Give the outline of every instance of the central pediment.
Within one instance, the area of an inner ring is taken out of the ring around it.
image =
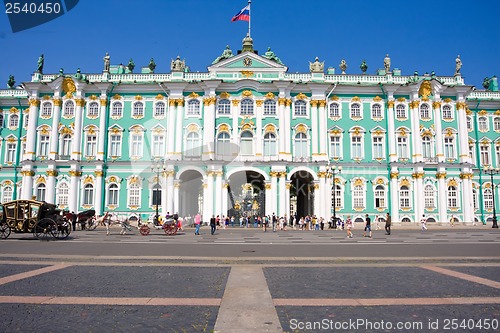
[[[215,64],[208,67],[208,71],[211,73],[234,73],[240,72],[268,73],[283,74],[289,69],[285,66],[267,58],[256,54],[252,52],[244,52],[223,60]]]

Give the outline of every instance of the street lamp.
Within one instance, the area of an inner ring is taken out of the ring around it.
[[[491,167],[487,167],[483,170],[486,174],[490,175],[490,177],[492,188],[493,209],[493,223],[492,228],[499,228],[497,223],[497,219],[495,205],[496,205],[495,200],[495,185],[493,181],[493,176],[494,174],[498,174],[500,173],[500,169],[498,168],[495,169]]]
[[[164,161],[161,159],[159,160],[155,160],[154,163],[151,168],[152,172],[156,173],[156,182],[155,186],[153,190],[153,205],[155,205],[155,225],[159,225],[159,206],[161,203],[161,195],[159,195],[159,191],[160,185],[159,181],[160,177],[160,173],[165,170],[164,166],[163,165]]]
[[[342,166],[335,167],[337,166],[334,165],[330,166],[329,164],[326,168],[327,176],[332,178],[332,186],[333,204],[332,203],[333,209],[333,223],[337,223],[336,218],[336,190],[335,186],[336,175],[340,174],[342,170]]]

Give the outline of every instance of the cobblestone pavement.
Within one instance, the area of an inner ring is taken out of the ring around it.
[[[412,250],[428,247],[434,255],[424,256],[418,252],[406,257],[369,256],[365,243],[374,239],[344,240],[339,231],[263,233],[259,231],[239,230],[220,230],[214,238],[207,234],[197,237],[188,233],[169,238],[159,233],[146,237],[136,234],[121,238],[117,235],[105,236],[100,232],[76,232],[71,240],[43,242],[20,236],[0,242],[0,311],[3,319],[0,332],[276,332],[495,332],[500,328],[500,257],[495,253],[486,253],[482,256],[443,256],[438,252],[444,245],[454,250],[461,247],[487,249],[484,244],[498,245],[498,234],[487,230],[443,230],[422,234],[415,230],[400,230],[397,236],[373,248],[387,248],[391,240]],[[258,248],[265,245],[273,249],[286,249],[290,255],[257,257],[239,251],[237,256],[212,256],[209,250],[216,246],[233,252],[235,247]],[[331,242],[349,242],[338,245],[348,248],[352,256],[315,256],[310,243],[323,242],[324,235]],[[206,252],[204,257],[189,254],[170,256],[172,248],[182,244]],[[428,235],[444,240],[436,243],[428,239]],[[119,256],[113,253],[117,246],[122,252]],[[298,238],[301,242],[292,243],[290,238]],[[216,240],[235,244],[217,244]],[[127,252],[123,252],[122,246],[126,244]],[[417,236],[425,238],[417,242]],[[93,253],[97,247],[99,255]]]

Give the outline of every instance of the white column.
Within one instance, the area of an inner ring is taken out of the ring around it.
[[[271,183],[267,181],[266,183],[265,181],[265,214],[271,216],[273,212],[272,207],[272,187]]]
[[[172,214],[176,213],[179,214],[179,191],[180,185],[179,181],[175,181],[174,183],[173,200],[173,209]]]
[[[78,161],[82,159],[82,147],[83,117],[83,107],[86,101],[82,98],[76,98],[75,101],[76,106],[75,111],[75,120],[74,135],[72,139],[72,148],[71,159]]]
[[[167,173],[168,172],[164,171],[159,174],[161,178],[157,181],[162,184],[161,185],[161,215],[165,216],[167,211],[168,211],[168,197],[167,180],[166,175]]]
[[[100,103],[99,124],[99,132],[98,145],[97,160],[104,160],[104,156],[106,136],[108,132],[107,128],[106,127],[106,120],[107,116],[106,112],[107,100],[105,95],[101,95]]]
[[[204,222],[208,222],[214,213],[213,204],[213,196],[214,180],[213,175],[214,177],[214,172],[212,171],[208,171],[206,180],[204,186],[203,209],[203,220]]]
[[[444,154],[443,145],[443,138],[441,118],[441,103],[440,101],[436,101],[432,104],[433,110],[434,121],[435,129],[435,138],[436,152],[436,156],[438,160],[438,162],[443,162],[445,158]]]
[[[319,211],[320,203],[320,186],[318,182],[319,181],[314,181],[314,207],[313,211],[317,218],[318,217],[319,219],[321,211]]]
[[[224,215],[226,214],[223,214],[222,205],[222,189],[223,191],[222,182],[222,174],[223,174],[222,170],[220,170],[214,172],[215,176],[215,189],[214,193],[215,205],[215,215]]]
[[[318,100],[319,106],[319,156],[320,154],[319,160],[324,161],[328,161],[327,148],[328,137],[327,134],[328,130],[327,125],[327,121],[328,117],[326,111],[325,105],[326,107],[326,100]]]
[[[273,212],[277,215],[279,214],[278,207],[278,199],[277,201],[278,193],[278,185],[277,180],[278,172],[272,172],[274,171],[270,172],[271,180],[271,216]]]
[[[286,102],[284,115],[285,121],[284,120],[285,125],[284,132],[285,145],[286,159],[288,161],[292,161],[291,146],[291,99],[286,99]]]
[[[231,114],[232,116],[232,127],[231,142],[237,146],[239,147],[238,123],[239,115],[239,107],[240,100],[234,99],[236,100],[232,100]]]
[[[176,121],[175,130],[176,134],[175,139],[175,155],[174,159],[177,160],[181,160],[182,154],[182,144],[184,136],[183,120],[184,112],[184,105],[185,101],[181,98],[178,103],[178,105],[176,115]]]
[[[279,172],[279,183],[278,187],[279,195],[278,193],[279,201],[279,216],[284,216],[284,214],[290,213],[286,211],[286,193],[285,195],[286,189],[286,172]]]
[[[422,142],[420,134],[419,108],[419,100],[415,100],[410,103],[410,110],[412,138],[413,158],[413,162],[419,162],[423,161],[422,150]]]
[[[468,147],[468,137],[467,132],[468,134],[466,123],[466,112],[465,108],[466,104],[463,102],[457,102],[456,104],[458,120],[458,131],[459,135],[458,136],[460,151],[460,155],[459,157],[460,163],[472,163],[468,153],[469,152]]]
[[[171,129],[175,129],[176,112],[177,106],[176,108],[177,100],[175,99],[170,99],[169,102],[169,106],[167,116],[167,128]],[[174,154],[175,150],[175,133],[179,133],[177,131],[173,130],[168,130],[167,133],[167,159],[173,159]]]
[[[387,140],[389,140],[389,161],[392,162],[396,162],[398,158],[397,159],[396,142],[395,127],[394,104],[394,100],[392,100],[388,102],[388,109],[387,113],[388,121],[388,127]]]
[[[226,183],[225,182],[222,186],[222,193],[221,197],[222,203],[222,213],[223,215],[227,215],[228,213],[228,184]]]
[[[319,173],[318,171],[319,183],[319,197],[320,195],[319,205],[320,209],[318,215],[320,217],[324,217],[327,221],[329,217],[329,213],[328,208],[331,207],[331,201],[329,205],[328,199],[329,195],[328,194],[328,186],[327,181],[326,174],[324,171],[320,171]]]
[[[463,172],[461,176],[462,180],[462,197],[463,199],[461,204],[463,205],[463,222],[474,222],[473,215],[473,211],[472,188],[471,179],[473,176],[473,174],[468,172]]]
[[[60,120],[61,110],[61,103],[62,103],[61,99],[57,97],[53,101],[54,106],[52,116],[52,122],[51,137],[50,146],[49,159],[55,160],[58,154],[59,134],[58,129]]]
[[[215,149],[215,109],[216,97],[209,97],[204,100],[203,125],[203,155],[202,159],[207,160],[214,159]]]
[[[69,172],[70,178],[70,189],[72,189],[70,192],[68,206],[69,204],[69,210],[74,212],[78,212],[78,195],[80,191],[79,181],[82,173],[78,170],[75,170],[73,165],[72,168]]]
[[[33,177],[35,174],[33,170],[31,165],[26,165],[21,172],[22,178],[22,184],[21,199],[29,200],[32,199],[33,187]]]
[[[103,175],[102,166],[98,166],[96,171],[94,171],[94,173],[96,177],[95,185],[94,200],[94,208],[96,212],[97,215],[103,215],[102,199],[103,195],[105,198],[105,193],[103,190]]]
[[[262,160],[263,148],[262,122],[263,113],[262,108],[263,100],[257,100],[256,103],[257,107],[256,108],[256,117],[255,138],[254,142],[255,148],[255,155],[257,160]]]
[[[281,98],[281,96],[278,100],[278,124],[279,142],[278,146],[279,148],[278,152],[279,156],[279,159],[285,159],[287,154],[286,145],[286,140],[287,134],[290,130],[291,129],[287,129],[285,121],[285,108],[286,98]]]
[[[55,168],[56,167],[54,164],[50,164],[48,170],[46,171],[47,177],[47,190],[45,198],[45,201],[49,203],[53,204],[57,203],[55,201],[56,180],[57,172]]]
[[[391,170],[391,184],[390,188],[391,194],[391,213],[392,221],[394,222],[398,222],[400,221],[399,212],[399,194],[398,179],[399,173],[397,167],[393,167]]]
[[[318,119],[318,101],[316,100],[311,100],[310,103],[310,107],[311,113],[310,111],[311,127],[311,143],[312,145],[311,154],[313,162],[318,160],[317,156],[319,152],[318,151],[319,128]],[[319,207],[315,207],[316,210]],[[315,214],[318,215],[320,214]]]
[[[446,172],[444,168],[439,168],[439,172],[435,175],[438,180],[438,204],[439,218],[439,222],[446,222],[447,220],[447,215],[446,192],[446,183],[445,185]]]
[[[290,181],[286,181],[285,188],[285,213],[287,214],[288,222],[289,224],[291,220],[290,211],[290,193],[291,183]],[[285,182],[285,179],[282,179],[283,182]]]
[[[173,215],[174,211],[174,170],[167,170],[166,173],[166,188],[167,198],[166,207],[166,211]]]
[[[28,132],[26,136],[27,140],[26,141],[26,154],[22,160],[34,160],[36,154],[37,130],[36,132],[37,125],[37,121],[39,117],[39,112],[40,100],[36,99],[30,99],[29,102],[30,107],[29,109],[28,128]],[[20,122],[19,126],[23,126],[24,124]],[[20,109],[19,112],[23,112]],[[22,189],[25,189],[24,185]],[[31,194],[30,197],[31,200]]]
[[[415,169],[414,170],[414,174],[412,175],[414,180],[414,193],[413,191],[414,199],[414,210],[416,218],[415,217],[415,221],[419,222],[420,218],[424,213],[423,190],[423,180],[424,174],[423,170],[419,167]]]

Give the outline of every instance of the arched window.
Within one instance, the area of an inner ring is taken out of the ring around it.
[[[252,99],[246,98],[242,100],[241,99],[240,113],[243,115],[253,115],[254,113],[254,103]]]
[[[67,183],[65,182],[61,182],[63,183],[60,183],[57,189],[57,205],[61,207],[62,206],[67,206],[69,201],[69,187]]]
[[[332,204],[334,204],[336,209],[341,209],[343,206],[343,202],[342,189],[340,185],[336,184],[335,187],[335,202],[333,203],[333,195],[332,198]]]
[[[277,154],[277,144],[276,135],[273,133],[269,132],[264,135],[264,156],[276,156]]]
[[[91,184],[86,184],[84,188],[83,205],[92,206],[94,205],[94,186]]]
[[[231,112],[231,104],[230,100],[226,99],[220,99],[217,106],[218,114],[230,114]]]
[[[17,128],[19,125],[19,116],[16,114],[10,114],[9,119],[9,127],[13,128]]]
[[[25,114],[23,123],[23,127],[26,128],[28,127],[29,121],[29,114]]]
[[[377,103],[378,104],[374,104],[373,103],[371,112],[372,114],[372,118],[376,119],[378,118],[382,118],[382,109],[381,105]]]
[[[196,132],[189,132],[186,138],[186,148],[185,153],[184,151],[186,157],[199,157],[201,154],[201,148],[199,134]]]
[[[494,129],[495,131],[499,132],[500,130],[500,117],[496,117],[493,119]]]
[[[268,99],[264,101],[264,115],[276,115],[276,101],[269,99]]]
[[[37,188],[36,197],[37,201],[45,201],[46,191],[46,185],[42,183],[37,186]]]
[[[428,104],[424,104],[420,105],[420,119],[424,119],[426,120],[430,119],[430,109]]]
[[[479,209],[478,200],[477,190],[473,188],[472,190],[473,196],[473,206],[474,210],[475,210]]]
[[[157,206],[161,205],[161,194],[162,188],[161,190],[161,185],[157,183],[157,184],[154,185],[152,189],[152,200],[151,205],[153,206]]]
[[[458,208],[458,200],[457,195],[458,197],[457,188],[454,186],[449,186],[448,189],[448,208]]]
[[[2,191],[2,203],[3,203],[7,202],[12,201],[13,197],[13,188],[10,186],[5,186]]]
[[[402,220],[403,223],[410,223],[411,222],[410,218],[406,217],[405,216]]]
[[[223,158],[225,157],[229,157],[231,156],[230,145],[230,137],[228,133],[226,132],[221,132],[217,137],[217,144],[216,151],[218,156]]]
[[[329,106],[329,116],[333,118],[334,117],[340,117],[340,108],[338,103],[331,103]]]
[[[70,134],[64,134],[61,141],[60,155],[59,158],[62,159],[69,159],[71,154],[71,146],[72,138]]]
[[[44,118],[50,118],[52,115],[52,103],[48,102],[44,102],[42,105],[41,112],[41,117]]]
[[[406,186],[401,186],[400,189],[399,193],[400,195],[400,208],[410,208],[410,192],[408,187]]]
[[[473,127],[472,118],[469,116],[467,116],[466,119],[466,123],[467,129],[468,131],[472,131]]]
[[[450,136],[451,137],[445,137],[444,140],[444,144],[445,158],[448,159],[454,159],[455,157],[455,152],[454,137]]]
[[[453,115],[452,111],[451,106],[447,105],[444,105],[442,109],[442,113],[443,119],[453,119]]]
[[[243,131],[241,134],[240,149],[240,153],[243,155],[252,155],[253,153],[253,134],[249,131]]]
[[[407,118],[406,113],[406,106],[403,104],[398,104],[396,107],[396,118],[400,119],[404,119]]]
[[[108,187],[108,205],[118,206],[119,195],[119,192],[118,185],[113,183]]]
[[[128,206],[133,206],[137,207],[140,206],[140,197],[141,192],[140,188],[138,184],[132,183],[134,184],[130,184],[128,188],[129,192],[128,199]]]
[[[484,204],[484,208],[488,210],[492,210],[493,208],[493,193],[491,187],[489,188],[485,188],[483,194]]]
[[[114,102],[112,105],[111,117],[118,118],[122,117],[123,113],[123,104],[120,102]]]
[[[200,101],[195,99],[188,101],[187,114],[190,115],[199,115],[200,113]]]
[[[364,202],[364,191],[365,193],[363,186],[359,185],[355,186],[354,185],[353,194],[353,207],[354,209],[359,208],[363,208],[365,207]]]
[[[138,101],[133,104],[133,110],[132,117],[137,118],[142,118],[144,115],[144,106],[143,102]]]
[[[434,187],[431,185],[429,184],[425,186],[424,191],[424,204],[425,208],[431,209],[435,208],[435,194]]]
[[[99,116],[99,104],[96,102],[90,102],[88,105],[88,111],[87,116],[90,118],[94,118]]]
[[[385,189],[385,187],[381,185],[377,185],[375,189],[374,198],[375,196],[375,208],[386,208]]]
[[[308,141],[307,136],[306,134],[301,132],[302,133],[298,133],[295,135],[294,144],[294,156],[297,158],[306,158],[309,156],[308,149]]]
[[[71,100],[67,100],[64,107],[64,111],[63,116],[67,118],[71,118],[74,117],[75,107],[75,105],[73,101]]]
[[[488,124],[487,117],[482,116],[478,118],[478,127],[479,131],[484,132],[488,131]]]
[[[350,109],[350,117],[353,118],[360,118],[362,117],[361,110],[361,105],[358,103],[352,103]]]
[[[156,103],[155,106],[154,116],[157,117],[161,117],[165,116],[165,103],[162,101],[160,101]]]
[[[296,100],[294,103],[294,115],[297,116],[307,116],[307,104],[305,101],[301,100]]]

